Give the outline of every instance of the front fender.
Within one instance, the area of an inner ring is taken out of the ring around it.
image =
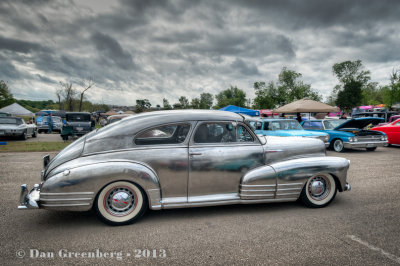
[[[77,197],[75,204],[81,197],[86,199],[85,203],[89,203],[86,207],[80,206],[79,210],[87,210],[91,208],[96,195],[107,184],[117,181],[128,181],[138,184],[145,192],[149,200],[149,207],[153,209],[157,209],[161,208],[160,199],[161,199],[160,190],[160,185],[159,180],[155,172],[145,165],[137,162],[125,160],[117,160],[113,161],[108,161],[92,163],[78,166],[66,169],[59,173],[49,177],[43,184],[41,190],[41,202],[46,208],[50,205],[70,205],[73,200],[68,196]],[[68,199],[65,201],[62,199]]]

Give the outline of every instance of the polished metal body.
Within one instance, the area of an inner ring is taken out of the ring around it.
[[[248,126],[242,116],[231,112],[200,110],[183,110],[181,111],[161,111],[132,116],[90,133],[79,139],[62,151],[46,165],[42,177],[42,183],[29,193],[25,190],[21,194],[21,209],[34,208],[30,203],[32,193],[41,195],[34,198],[39,208],[62,210],[86,211],[92,208],[95,199],[101,189],[113,182],[126,181],[134,183],[144,191],[151,209],[156,209],[247,203],[255,203],[297,200],[305,184],[310,177],[323,173],[332,175],[337,182],[339,191],[344,191],[350,188],[346,181],[349,160],[341,158],[325,156],[325,144],[317,139],[308,138],[256,136]],[[243,134],[248,133],[245,138],[237,137],[238,141],[223,141],[212,143],[200,143],[194,137],[201,127],[210,123],[227,125],[227,127],[236,130],[241,129]],[[188,130],[178,143],[151,144],[143,145],[136,141],[154,127],[180,125]],[[125,191],[115,191],[110,193],[110,198],[115,199],[116,204],[110,202],[109,207],[122,212],[132,203],[129,194]],[[125,199],[125,206],[117,202],[120,198]],[[312,191],[318,192],[318,187]]]

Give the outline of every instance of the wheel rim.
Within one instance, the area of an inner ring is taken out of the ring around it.
[[[330,181],[324,177],[322,176],[316,176],[309,182],[307,190],[308,190],[308,193],[314,200],[319,201],[323,200],[330,194],[331,186]]]
[[[112,187],[106,194],[104,198],[104,207],[106,211],[110,214],[114,216],[121,217],[125,216],[131,213],[136,209],[137,203],[137,196],[135,192],[131,188],[127,187]]]
[[[343,147],[343,142],[340,140],[336,140],[334,143],[334,147],[335,151],[342,151]]]

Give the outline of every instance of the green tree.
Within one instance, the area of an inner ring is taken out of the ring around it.
[[[189,109],[190,107],[189,101],[185,96],[181,96],[179,99],[179,102],[181,109]]]
[[[384,102],[388,108],[391,108],[394,103],[400,102],[400,70],[393,70],[390,76],[390,84],[386,90],[385,89],[384,98]]]
[[[213,95],[209,93],[202,93],[200,96],[199,109],[211,109],[212,105],[213,105]]]
[[[163,109],[166,110],[171,110],[172,108],[172,107],[169,103],[169,101],[165,98],[163,98]]]
[[[340,84],[335,86],[334,93],[337,93],[336,105],[340,107],[343,111],[344,110],[350,111],[353,107],[360,105],[362,101],[362,93],[363,89],[367,86],[370,79],[370,71],[364,69],[361,60],[354,61],[346,61],[339,63],[334,64],[332,68],[333,73],[338,79]]]
[[[220,93],[216,95],[217,105],[216,103],[215,109],[219,109],[224,107],[228,105],[233,105],[241,107],[245,107],[246,103],[246,93],[242,90],[241,90],[236,87],[230,86],[230,88],[220,92]]]
[[[352,108],[361,104],[361,100],[360,96],[362,92],[361,88],[362,86],[361,82],[357,81],[350,81],[344,85],[344,89],[339,91],[337,95],[336,105],[342,110],[346,110],[348,111],[352,109]]]
[[[138,99],[137,101],[136,99],[136,104],[135,111],[136,113],[140,113],[145,111],[149,109],[151,106],[151,104],[148,99]]]
[[[9,90],[7,85],[5,81],[1,80],[0,81],[0,108],[2,108],[11,104],[15,102],[15,100],[12,94]]]
[[[275,83],[271,81],[267,84],[264,82],[255,82],[254,86],[256,97],[254,100],[254,108],[259,109],[270,109],[287,104],[296,100],[307,98],[319,101],[323,98],[316,91],[312,89],[310,84],[306,84],[301,80],[302,74],[288,69],[285,67],[283,67],[278,77],[278,81]]]
[[[199,98],[196,98],[192,99],[192,100],[190,105],[192,109],[200,109],[200,100]]]

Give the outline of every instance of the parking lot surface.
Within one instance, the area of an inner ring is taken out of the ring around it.
[[[353,150],[342,153],[328,152],[328,156],[339,156],[352,160],[348,175],[348,182],[353,186],[351,191],[337,194],[336,198],[328,207],[320,209],[309,209],[296,202],[292,203],[243,205],[148,211],[141,220],[134,224],[120,227],[111,227],[101,223],[93,212],[58,212],[43,210],[18,211],[17,207],[21,184],[26,183],[31,187],[35,183],[40,182],[40,172],[42,168],[42,157],[45,153],[36,152],[26,153],[0,153],[0,172],[2,203],[0,207],[1,218],[0,253],[2,265],[27,264],[50,265],[58,264],[89,264],[112,265],[129,263],[140,264],[168,264],[189,265],[193,264],[280,265],[400,265],[400,147],[384,147],[372,152],[361,150]]]

